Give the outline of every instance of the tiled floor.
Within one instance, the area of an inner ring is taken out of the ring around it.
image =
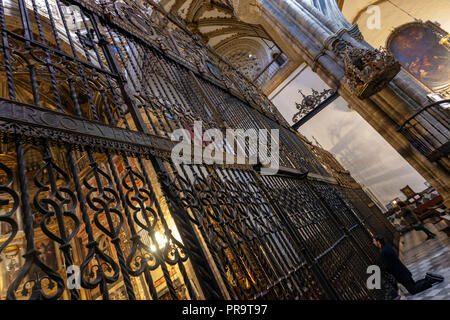
[[[445,277],[444,282],[440,283],[425,291],[413,296],[409,295],[406,290],[400,290],[402,299],[409,300],[450,300],[450,239],[444,232],[438,232],[433,224],[427,222],[426,227],[437,235],[436,239],[426,240],[426,235],[420,231],[412,231],[402,236],[400,242],[400,257],[412,273],[413,277],[416,281],[424,278],[428,271],[440,274]]]

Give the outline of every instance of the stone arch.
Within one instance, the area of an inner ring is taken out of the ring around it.
[[[271,61],[271,52],[257,38],[241,38],[237,39],[234,39],[217,49],[218,53],[229,59],[231,63],[250,78],[252,78],[259,72]],[[251,68],[245,71],[244,68]]]

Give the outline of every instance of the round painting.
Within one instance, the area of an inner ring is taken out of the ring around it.
[[[450,52],[443,46],[439,44],[439,39],[430,26],[423,24],[411,24],[401,28],[395,32],[389,42],[389,48],[396,58],[405,69],[425,85],[431,89],[438,90],[448,87],[450,84]]]

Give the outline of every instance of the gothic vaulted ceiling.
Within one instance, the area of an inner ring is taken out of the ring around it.
[[[254,25],[243,22],[236,18],[233,7],[232,0],[161,0],[160,3],[164,6],[167,11],[176,12],[187,24],[191,31],[199,35],[203,41],[212,47],[220,54],[228,58],[240,71],[251,79],[255,77],[270,61],[275,53],[279,51],[263,28],[259,25]]]
[[[190,29],[202,36],[203,40],[212,46],[217,49],[236,38],[251,37],[263,38],[271,40],[263,28],[257,25],[251,25],[240,21],[235,17],[232,2],[231,0],[162,0],[161,2],[168,11],[176,11],[187,23]]]

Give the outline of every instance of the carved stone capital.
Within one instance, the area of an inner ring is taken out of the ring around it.
[[[368,49],[358,48],[343,40],[338,40],[334,45],[333,50],[337,57],[341,58],[344,63],[344,70],[345,74],[344,83],[348,90],[361,99],[366,99],[382,90],[400,71],[400,64],[391,53],[382,48],[378,49]]]

